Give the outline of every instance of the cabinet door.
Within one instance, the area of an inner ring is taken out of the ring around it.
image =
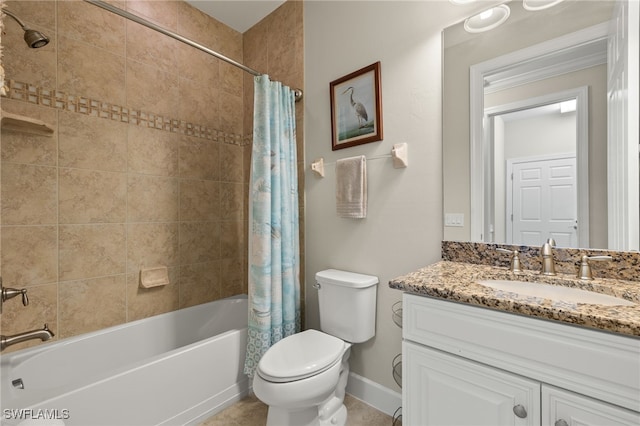
[[[529,426],[540,425],[540,383],[503,371],[406,341],[403,341],[403,424],[410,426],[499,426],[507,425]]]
[[[581,395],[547,385],[542,385],[542,408],[543,426],[635,426],[640,425],[640,413],[635,412]]]

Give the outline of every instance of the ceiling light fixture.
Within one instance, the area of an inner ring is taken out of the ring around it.
[[[491,30],[497,27],[506,21],[510,14],[510,8],[506,5],[503,4],[489,9],[466,19],[464,23],[464,29],[470,33],[478,33]]]
[[[448,0],[452,3],[458,5],[464,5],[473,3],[477,1],[478,0]]]
[[[565,0],[523,0],[523,6],[525,10],[532,11],[538,11],[550,8],[560,3]]]

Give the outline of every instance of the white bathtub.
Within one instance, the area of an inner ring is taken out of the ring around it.
[[[195,424],[245,396],[248,392],[248,380],[242,372],[246,348],[247,298],[240,296],[212,302],[19,351],[0,356],[1,412],[2,425],[13,425],[30,417],[60,419],[67,426],[80,425],[131,426]],[[11,383],[19,379],[23,382],[24,390]]]

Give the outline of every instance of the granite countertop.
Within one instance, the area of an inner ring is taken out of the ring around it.
[[[534,271],[525,271],[516,275],[506,268],[458,262],[442,261],[403,276],[392,279],[389,283],[389,287],[407,292],[509,312],[558,321],[630,336],[640,336],[640,282],[602,278],[589,281],[579,280],[573,275],[560,274],[550,277],[541,275]],[[578,288],[619,297],[638,304],[631,306],[609,306],[549,300],[537,297],[523,296],[510,292],[500,291],[478,284],[477,281],[484,279],[532,281]]]

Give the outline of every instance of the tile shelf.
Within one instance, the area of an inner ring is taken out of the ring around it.
[[[4,111],[0,111],[0,125],[2,129],[44,136],[52,136],[54,132],[54,128],[40,120],[16,114],[11,113]]]

